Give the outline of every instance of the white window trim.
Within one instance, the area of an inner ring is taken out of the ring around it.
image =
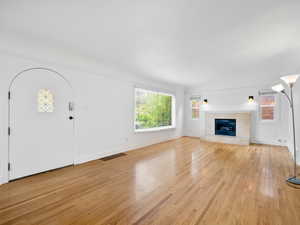
[[[166,130],[169,130],[177,128],[174,126],[166,126],[164,127],[151,128],[143,129],[135,129],[134,133],[135,132],[136,133],[151,132]]]
[[[265,94],[265,96],[274,96],[275,98],[275,104],[271,105],[262,105],[258,104],[258,109],[259,121],[262,123],[274,123],[278,121],[280,119],[278,118],[280,114],[279,113],[279,106],[280,102],[279,102],[280,100],[278,94]],[[272,120],[262,119],[261,111],[261,107],[269,107],[272,106],[274,107],[274,119]]]
[[[200,118],[200,113],[201,103],[201,99],[200,101],[199,99],[200,103],[199,107],[193,107],[192,105],[192,101],[196,99],[190,99],[190,104],[191,110],[190,111],[191,119],[194,120],[199,120]],[[198,109],[199,111],[199,117],[197,118],[193,118],[193,112],[192,114],[193,109]]]
[[[134,131],[135,133],[152,132],[166,130],[175,129],[176,127],[176,99],[175,95],[168,93],[158,91],[154,91],[150,89],[145,88],[141,88],[135,87],[134,90],[134,127]],[[142,129],[136,129],[136,92],[137,90],[141,90],[151,92],[151,93],[155,93],[172,97],[172,125],[170,126],[159,127]]]

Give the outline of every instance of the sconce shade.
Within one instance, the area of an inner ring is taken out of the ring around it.
[[[276,92],[282,92],[284,90],[284,86],[282,84],[279,84],[272,86],[272,90]]]
[[[287,85],[288,83],[288,85],[296,83],[297,79],[299,78],[300,74],[296,74],[294,75],[290,75],[284,76],[279,79],[283,80]]]
[[[254,102],[254,96],[249,96],[248,99],[249,104],[250,103]]]
[[[204,99],[203,103],[206,104],[208,104],[208,100],[206,99]]]

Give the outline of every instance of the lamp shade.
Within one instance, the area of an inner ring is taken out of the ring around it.
[[[278,92],[282,92],[284,90],[284,86],[282,84],[279,84],[272,86],[272,90]]]
[[[294,84],[297,80],[299,78],[300,74],[296,74],[294,75],[290,75],[284,76],[279,79],[283,80],[286,84],[290,85],[288,84]]]

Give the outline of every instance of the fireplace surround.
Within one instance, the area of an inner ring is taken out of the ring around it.
[[[205,130],[204,139],[208,141],[225,143],[232,144],[249,145],[250,143],[251,116],[251,112],[217,112],[205,111]],[[220,126],[220,129],[216,126]],[[235,130],[233,129],[235,125]],[[215,122],[220,122],[220,124],[218,123]]]

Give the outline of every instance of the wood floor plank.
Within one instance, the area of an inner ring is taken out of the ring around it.
[[[295,225],[300,224],[300,191],[289,186],[284,181],[292,172],[292,163],[289,153],[285,147],[265,145],[257,145],[243,146],[206,142],[196,138],[186,137],[127,152],[125,157],[119,157],[107,161],[97,160],[76,166],[61,169],[25,178],[0,186],[0,224],[53,225],[151,225],[289,225]]]

